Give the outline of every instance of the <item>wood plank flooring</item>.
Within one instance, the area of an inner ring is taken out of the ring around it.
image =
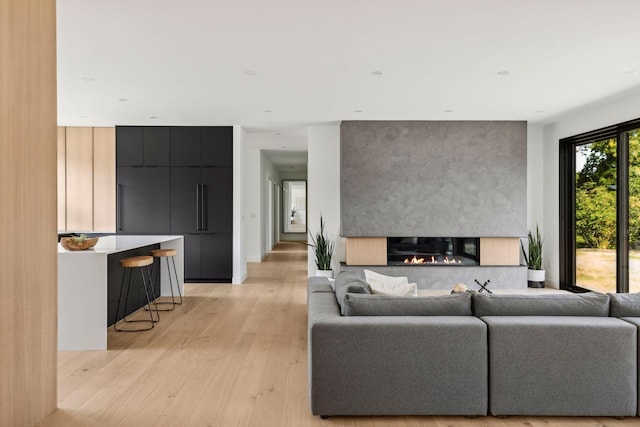
[[[639,426],[640,419],[588,418],[509,417],[504,419],[485,417],[473,419],[462,417],[334,417],[324,421],[311,415],[308,395],[306,337],[306,247],[297,243],[280,243],[262,263],[249,263],[249,277],[243,285],[187,284],[185,302],[173,312],[161,312],[161,320],[152,331],[137,333],[120,333],[108,330],[108,351],[59,352],[59,409],[42,421],[38,426],[181,426],[398,426],[473,427],[482,426],[517,427]]]

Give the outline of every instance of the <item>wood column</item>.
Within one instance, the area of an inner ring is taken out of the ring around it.
[[[0,0],[0,234],[3,240],[0,250],[2,277],[0,304],[0,426],[32,426],[56,408],[57,392],[57,283],[56,195],[57,191],[56,140],[57,103],[56,98],[56,30],[55,1],[29,0]]]

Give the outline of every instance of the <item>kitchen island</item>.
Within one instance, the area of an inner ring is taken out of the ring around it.
[[[109,325],[118,320],[115,316],[115,308],[119,294],[122,277],[122,269],[119,265],[119,260],[130,256],[149,255],[152,249],[177,249],[175,259],[180,291],[183,295],[184,277],[183,236],[114,235],[101,237],[94,248],[83,251],[68,251],[58,244],[58,350],[107,350],[107,329]],[[171,292],[165,260],[160,271],[160,296],[171,296]]]

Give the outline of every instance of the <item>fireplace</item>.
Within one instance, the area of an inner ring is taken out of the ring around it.
[[[438,237],[387,237],[387,265],[394,266],[480,266],[480,238]]]

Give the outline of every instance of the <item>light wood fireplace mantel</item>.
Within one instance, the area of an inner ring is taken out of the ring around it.
[[[387,241],[386,237],[347,237],[345,240],[346,262],[347,265],[387,265]]]

